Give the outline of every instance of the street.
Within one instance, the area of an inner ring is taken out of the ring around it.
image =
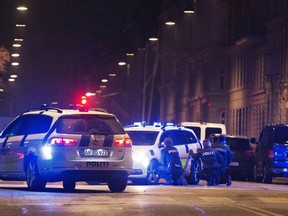
[[[243,215],[247,216],[252,215],[288,215],[288,183],[287,179],[282,179],[272,184],[264,184],[234,181],[230,187],[223,185],[214,186],[210,187],[206,186],[206,182],[202,181],[197,185],[179,186],[166,186],[162,184],[153,186],[129,185],[123,193],[111,193],[106,185],[88,185],[82,181],[78,183],[74,192],[64,192],[60,183],[50,183],[44,192],[31,192],[27,190],[25,182],[15,183],[4,182],[0,181],[0,208],[1,216],[35,215],[41,215],[46,216],[51,215],[55,216],[70,215],[150,215]]]

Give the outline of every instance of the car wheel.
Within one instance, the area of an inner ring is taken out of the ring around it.
[[[119,175],[112,177],[111,178],[107,183],[108,183],[108,186],[111,192],[122,192],[126,189],[128,178],[128,176],[123,174],[124,175]]]
[[[46,181],[43,180],[40,175],[38,170],[38,166],[36,160],[37,159],[30,159],[27,165],[26,172],[26,179],[27,185],[29,190],[35,190],[37,191],[42,190],[44,189],[46,185]]]
[[[65,191],[73,191],[75,189],[76,185],[76,181],[72,180],[64,180],[63,183],[63,187]]]
[[[158,167],[158,163],[154,161],[153,161],[149,164],[147,172],[147,183],[150,184],[158,184],[160,177],[159,178]]]
[[[263,183],[271,184],[272,182],[272,176],[267,167],[265,166],[263,170]]]

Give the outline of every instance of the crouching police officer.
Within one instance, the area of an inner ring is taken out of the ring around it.
[[[218,151],[221,155],[223,159],[223,163],[221,163],[220,170],[220,179],[218,183],[226,183],[227,186],[229,186],[232,184],[232,180],[230,175],[228,175],[227,170],[228,167],[232,160],[233,154],[232,156],[232,152],[229,146],[226,145],[226,138],[224,135],[220,135],[217,139],[217,142],[213,145],[214,149]]]
[[[158,169],[159,169],[159,175],[167,181],[165,184],[168,185],[172,184],[173,185],[182,185],[183,183],[181,178],[184,171],[183,169],[178,150],[174,147],[173,146],[173,142],[171,138],[165,138],[164,141],[165,149],[164,147],[161,151],[161,158],[160,162],[161,164]]]
[[[205,139],[203,143],[204,147],[204,149],[199,150],[195,155],[193,151],[192,153],[192,157],[196,160],[201,159],[202,163],[202,169],[200,178],[206,180],[208,186],[217,185],[218,180],[219,176],[219,172],[220,164],[222,163],[223,159],[221,155],[214,149],[211,146],[211,144],[210,139]]]

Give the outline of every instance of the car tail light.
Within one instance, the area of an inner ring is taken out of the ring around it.
[[[272,150],[268,150],[268,158],[273,158],[274,156],[274,151]]]
[[[58,145],[62,145],[69,146],[76,145],[76,140],[68,138],[52,138],[50,141],[51,144]]]
[[[114,140],[114,145],[120,147],[130,147],[132,146],[132,142],[130,138],[118,138]]]

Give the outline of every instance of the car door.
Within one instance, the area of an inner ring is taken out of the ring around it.
[[[1,147],[0,156],[0,172],[7,175],[11,176],[23,171],[23,167],[24,153],[21,149],[22,146],[26,136],[25,133],[26,129],[26,125],[25,123],[27,118],[25,116],[21,116],[16,119],[10,124],[8,126],[2,133],[0,139],[0,149]]]
[[[268,153],[269,145],[269,144],[272,140],[273,128],[268,126],[266,126],[261,132],[259,139],[259,141],[256,148],[256,171],[258,175],[262,175],[263,173],[263,169],[266,163]]]
[[[167,137],[171,138],[173,142],[173,146],[177,148],[181,160],[186,160],[186,159],[188,156],[189,152],[189,148],[187,140],[185,135],[186,131],[178,130],[168,130],[164,132],[163,133],[161,137],[160,143],[163,142],[166,137]]]
[[[270,147],[273,153],[273,159],[272,164],[273,168],[287,169],[288,167],[288,128],[287,126],[283,126],[281,127],[276,127],[276,129],[274,131],[273,138],[273,142],[271,143],[271,147]]]

